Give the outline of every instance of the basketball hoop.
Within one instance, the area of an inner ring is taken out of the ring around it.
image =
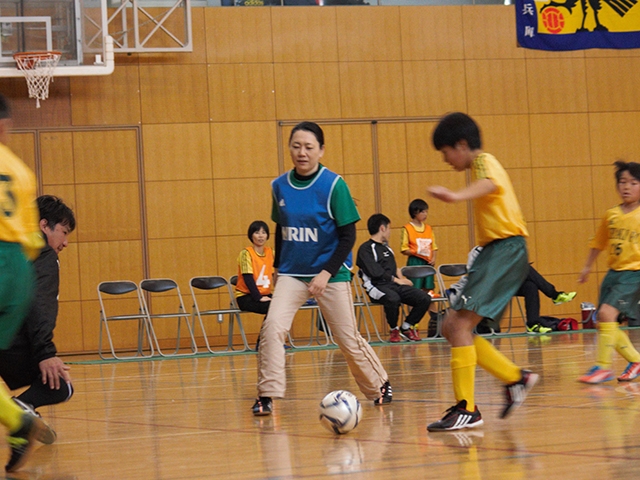
[[[36,98],[36,102],[37,108],[40,108],[40,100],[44,100],[48,98],[49,92],[49,85],[52,80],[53,73],[61,56],[61,52],[55,51],[44,51],[42,52],[20,52],[13,55],[17,64],[17,68],[23,72],[27,82],[29,93],[29,98]]]

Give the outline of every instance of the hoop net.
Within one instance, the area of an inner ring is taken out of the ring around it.
[[[55,51],[45,51],[43,52],[22,52],[14,54],[14,58],[17,64],[17,68],[23,72],[27,82],[29,94],[29,98],[35,98],[37,107],[40,108],[40,100],[44,100],[48,98],[49,92],[49,85],[52,80],[53,73],[61,56],[61,52]]]

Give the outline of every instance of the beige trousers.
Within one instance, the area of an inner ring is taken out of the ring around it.
[[[357,328],[357,321],[355,316],[351,289],[349,282],[337,282],[328,284],[324,294],[317,299],[321,312],[332,333],[334,339],[343,353],[352,374],[362,393],[371,401],[380,397],[380,389],[388,377],[378,357],[371,347],[363,338]],[[287,333],[291,328],[294,317],[300,307],[309,297],[307,283],[293,277],[279,275],[267,317],[264,322],[261,330],[258,360],[258,396],[284,398],[286,387],[284,342]]]

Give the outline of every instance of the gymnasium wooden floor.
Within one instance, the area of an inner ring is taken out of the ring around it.
[[[76,394],[68,404],[42,408],[40,413],[57,429],[58,440],[54,445],[38,447],[23,470],[6,478],[50,480],[93,479],[281,479],[346,477],[356,479],[436,478],[441,479],[521,479],[613,478],[619,480],[640,478],[640,382],[587,387],[576,382],[576,378],[592,365],[595,353],[594,332],[543,336],[519,336],[496,338],[494,343],[509,357],[543,375],[523,407],[507,420],[497,419],[504,392],[498,382],[479,369],[476,382],[477,402],[486,422],[481,428],[454,433],[427,433],[426,424],[439,418],[453,402],[449,368],[449,347],[441,340],[417,344],[383,345],[375,347],[390,375],[394,391],[394,403],[380,409],[365,401],[348,373],[344,359],[337,349],[296,350],[287,354],[288,398],[277,401],[273,417],[254,418],[250,411],[255,393],[256,354],[245,354],[187,359],[110,363],[73,363],[72,368]],[[317,419],[317,403],[327,392],[342,388],[357,393],[363,404],[364,421],[350,434],[337,437],[322,428]],[[640,345],[640,329],[628,331],[636,345]],[[619,374],[627,364],[617,356],[614,365]]]

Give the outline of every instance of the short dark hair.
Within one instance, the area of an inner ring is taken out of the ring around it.
[[[416,215],[421,212],[429,209],[428,203],[422,199],[414,199],[410,204],[408,208],[409,214],[414,219]]]
[[[370,216],[367,222],[368,231],[370,235],[375,235],[379,230],[381,226],[388,226],[391,222],[389,218],[383,214],[377,213]]]
[[[301,130],[307,131],[313,134],[321,147],[325,146],[324,145],[324,134],[322,128],[317,124],[313,122],[305,121],[297,124],[292,130],[289,139],[290,144],[294,133]]]
[[[614,163],[616,170],[615,174],[616,182],[619,183],[623,172],[627,171],[633,177],[640,182],[640,164],[635,162],[626,162],[619,160]]]
[[[59,224],[68,227],[70,232],[74,230],[76,226],[75,216],[71,208],[66,205],[63,200],[55,196],[49,195],[44,195],[37,198],[37,203],[41,220],[43,219],[47,221],[47,225],[50,229],[54,229]]]
[[[460,112],[455,112],[445,115],[439,122],[432,135],[432,141],[436,150],[440,150],[445,146],[455,147],[458,142],[462,140],[466,141],[470,149],[474,150],[482,148],[481,134],[478,126],[474,120],[469,116]]]
[[[4,95],[0,94],[0,120],[3,119],[11,118],[11,109],[10,105],[8,101]]]
[[[269,238],[270,234],[269,228],[267,224],[263,221],[259,220],[256,220],[251,223],[248,229],[248,231],[247,235],[250,241],[253,241],[252,235],[257,232],[261,229],[265,229],[264,230],[267,235],[267,239]]]

